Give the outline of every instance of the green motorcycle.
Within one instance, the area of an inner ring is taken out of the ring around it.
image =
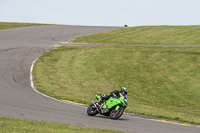
[[[98,113],[102,115],[109,116],[110,116],[111,119],[117,119],[121,117],[123,113],[124,109],[128,106],[127,98],[126,100],[123,95],[120,92],[120,97],[117,97],[115,94],[113,97],[109,97],[107,101],[105,101],[99,102],[102,99],[102,98],[101,94],[96,94],[96,99],[99,100],[98,102],[97,102],[93,101],[92,100],[92,104],[88,107],[87,112],[88,115],[90,116],[94,116],[98,114]]]

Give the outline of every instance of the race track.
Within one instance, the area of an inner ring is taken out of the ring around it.
[[[0,116],[7,117],[24,119],[42,121],[62,123],[67,123],[82,126],[97,128],[113,129],[127,131],[133,131],[143,133],[200,133],[200,128],[193,126],[186,126],[167,123],[154,121],[136,116],[132,116],[124,115],[118,120],[112,120],[99,115],[95,117],[89,117],[86,112],[86,108],[72,105],[60,102],[46,97],[37,93],[32,89],[30,81],[30,71],[31,65],[34,60],[41,55],[48,49],[53,45],[58,44],[63,41],[66,41],[77,37],[95,33],[108,30],[115,29],[115,27],[95,27],[73,26],[60,26],[50,25],[48,26],[44,26],[28,27],[0,30]]]

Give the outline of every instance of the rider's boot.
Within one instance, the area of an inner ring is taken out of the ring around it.
[[[107,107],[103,109],[102,108],[102,113],[107,113],[109,110],[109,108]]]

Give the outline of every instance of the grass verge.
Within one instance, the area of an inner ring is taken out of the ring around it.
[[[122,131],[118,131],[101,129],[86,128],[86,127],[75,126],[63,124],[49,123],[32,121],[22,120],[6,118],[0,117],[0,133],[12,133],[10,132],[21,133],[23,132],[28,133],[42,132],[48,133],[52,133],[56,132],[63,133],[80,133],[78,132],[85,133],[100,133],[98,132],[107,133],[122,133]],[[21,27],[33,26],[46,25],[46,24],[25,23],[16,23],[0,22],[0,29],[5,29]]]
[[[78,132],[85,133],[100,133],[98,132],[107,133],[121,133],[121,131],[108,130],[102,129],[96,129],[83,127],[75,126],[70,125],[62,124],[49,123],[32,121],[22,120],[13,119],[5,118],[0,117],[0,133],[12,133],[10,132],[19,133],[53,133],[57,132],[62,133],[80,133]]]
[[[21,27],[34,26],[45,25],[47,24],[43,24],[29,23],[12,23],[4,22],[0,22],[0,29],[5,29],[14,28]]]
[[[36,63],[33,72],[37,89],[41,92],[56,98],[65,100],[66,99],[81,103],[90,104],[90,101],[95,99],[95,93],[109,94],[110,92],[123,86],[129,88],[128,97],[129,106],[125,112],[134,113],[162,118],[166,118],[196,124],[200,124],[200,81],[199,83],[200,75],[200,49],[194,48],[174,48],[152,47],[134,47],[98,46],[94,47],[90,46],[70,46],[53,49],[45,53]]]
[[[143,26],[139,27],[135,27],[123,28],[109,31],[95,34],[78,38],[73,41],[75,42],[83,43],[104,44],[150,44],[175,45],[200,45],[200,26]]]

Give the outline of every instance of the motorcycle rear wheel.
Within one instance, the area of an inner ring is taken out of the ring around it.
[[[90,116],[94,116],[98,114],[98,112],[95,106],[93,105],[95,104],[91,104],[88,108],[87,110],[87,114]]]
[[[123,107],[120,107],[116,112],[116,106],[115,109],[114,107],[110,113],[110,118],[113,119],[117,119],[121,117],[123,113]]]

